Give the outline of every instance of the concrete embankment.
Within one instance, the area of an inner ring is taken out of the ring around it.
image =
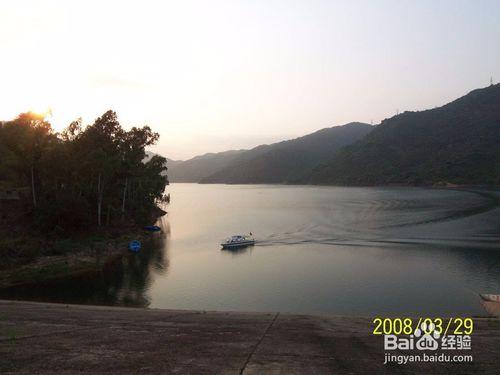
[[[236,374],[309,374],[350,373],[354,374],[375,373],[500,373],[500,320],[484,318],[475,319],[475,328],[472,338],[472,349],[466,353],[475,356],[472,363],[445,364],[439,363],[418,363],[403,365],[384,365],[383,337],[371,335],[373,327],[370,318],[298,315],[274,313],[252,313],[184,311],[69,305],[10,301],[0,300],[0,373],[67,373],[80,372],[101,373],[106,372],[123,373]]]

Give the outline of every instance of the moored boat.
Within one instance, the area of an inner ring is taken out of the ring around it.
[[[479,294],[481,298],[485,301],[494,302],[500,302],[500,295],[488,294]]]
[[[479,294],[482,300],[481,303],[484,308],[489,314],[490,315],[495,317],[500,318],[500,295],[490,294]]]
[[[137,240],[134,240],[129,243],[129,250],[138,253],[141,248],[141,242]]]
[[[147,226],[143,227],[144,230],[152,232],[156,232],[161,231],[161,228],[159,226],[153,225],[149,225],[151,226]]]

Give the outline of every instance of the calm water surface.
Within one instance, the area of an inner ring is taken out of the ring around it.
[[[166,216],[160,221],[165,233],[139,255],[131,254],[99,275],[88,276],[85,280],[75,280],[72,286],[44,285],[43,299],[85,303],[121,304],[159,308],[349,314],[372,316],[376,314],[447,314],[484,315],[477,292],[500,293],[500,193],[496,191],[467,191],[412,188],[343,188],[337,187],[173,184],[166,189],[173,197]],[[236,251],[221,251],[219,244],[225,236],[252,231],[258,242],[256,246]]]

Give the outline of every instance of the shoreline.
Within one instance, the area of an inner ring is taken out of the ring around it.
[[[73,244],[79,247],[78,251],[69,251],[60,255],[41,255],[28,262],[0,269],[0,291],[5,291],[13,288],[27,286],[42,282],[47,282],[59,280],[91,272],[100,272],[108,265],[114,262],[129,253],[128,244],[132,239],[139,240],[144,244],[153,239],[144,232],[134,231],[134,232],[120,236],[116,238],[103,238],[96,242],[87,243],[80,238],[72,240]]]
[[[261,314],[266,315],[279,313],[281,315],[307,316],[320,319],[323,318],[330,318],[349,319],[354,318],[358,319],[373,320],[372,316],[360,314],[342,314],[322,312],[303,312],[263,310],[224,310],[200,309],[170,308],[156,307],[129,305],[95,304],[91,304],[67,302],[58,302],[20,299],[13,299],[0,297],[0,305],[12,303],[30,304],[41,307],[59,307],[94,310],[103,310],[105,311],[110,309],[120,311],[120,310],[134,312],[143,310],[150,311],[205,314],[209,313],[224,314],[239,314],[244,315]],[[484,315],[470,315],[471,318],[476,319],[498,321],[500,324],[500,316],[489,315],[485,310]],[[411,317],[415,314],[396,313],[398,314],[385,314],[385,317],[390,318],[406,317],[407,316]],[[461,316],[464,314],[459,314],[456,316]]]
[[[199,182],[195,181],[191,182],[183,181],[170,181],[170,185],[175,184],[186,184],[209,185],[221,185],[234,186],[238,185],[245,186],[251,185],[258,186],[286,186],[309,187],[329,187],[362,188],[374,188],[378,187],[383,188],[398,187],[419,188],[452,190],[456,189],[460,190],[465,189],[479,189],[500,190],[500,185],[471,185],[465,184],[461,185],[457,184],[400,184],[397,183],[391,184],[355,185],[329,184],[286,183],[242,183],[204,182]]]
[[[145,245],[154,240],[153,234],[147,232],[138,224],[125,223],[119,229],[107,228],[91,228],[85,231],[77,232],[70,236],[59,236],[53,233],[48,235],[39,232],[21,231],[16,236],[6,236],[4,243],[0,242],[0,253],[4,252],[7,257],[7,265],[0,268],[0,291],[15,287],[71,277],[88,272],[99,272],[109,264],[124,256],[129,252],[128,246],[131,240],[138,240]],[[150,222],[155,223],[168,212],[156,205],[150,212]],[[10,256],[9,246],[29,249],[26,256],[20,251],[14,251]],[[0,237],[3,232],[8,233],[8,225],[0,223]],[[21,225],[16,222],[13,227]]]

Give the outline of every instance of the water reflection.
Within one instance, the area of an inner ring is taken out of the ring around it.
[[[15,292],[10,297],[63,302],[154,307],[159,308],[209,310],[274,311],[302,313],[329,313],[345,315],[423,315],[468,316],[486,314],[477,293],[499,294],[500,290],[500,191],[467,191],[409,188],[355,188],[288,186],[242,186],[174,184],[167,187],[174,198],[167,209],[168,213],[158,224],[164,233],[138,254],[128,254],[107,265],[100,271],[42,285],[34,285]],[[258,242],[256,246],[222,251],[219,245],[224,238],[240,232],[253,232]]]
[[[242,255],[246,253],[251,253],[254,246],[246,246],[246,247],[226,248],[222,248],[221,251],[222,254],[228,256],[237,256]]]
[[[459,314],[480,315],[485,313],[477,292],[499,293],[500,289],[500,255],[498,251],[500,221],[499,192],[409,188],[355,188],[288,186],[246,186],[174,184],[168,187],[175,199],[169,208],[168,220],[172,225],[171,249],[172,271],[167,277],[158,278],[151,287],[152,307],[163,308],[350,314],[371,316],[375,314]],[[238,251],[221,251],[218,244],[224,238],[237,232],[254,232],[258,242],[256,246]]]

